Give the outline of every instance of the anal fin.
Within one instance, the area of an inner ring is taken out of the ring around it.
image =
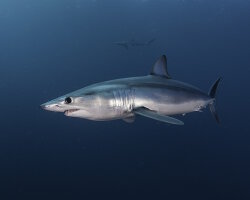
[[[134,109],[134,113],[135,113],[142,116],[150,118],[156,120],[161,121],[167,123],[178,125],[183,125],[185,124],[181,121],[172,117],[167,116],[159,114],[155,112],[145,108],[139,108],[135,110]]]

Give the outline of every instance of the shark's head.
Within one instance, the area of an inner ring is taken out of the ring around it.
[[[105,91],[101,91],[89,92],[81,91],[80,93],[78,92],[74,92],[57,98],[41,105],[42,108],[49,111],[58,112],[63,112],[66,116],[84,118],[94,120],[105,120],[111,118],[112,118],[118,114],[112,107],[112,100],[113,96],[112,93]]]
[[[41,105],[42,108],[49,111],[58,112],[64,112],[65,115],[75,117],[80,117],[77,115],[85,115],[82,117],[87,117],[85,116],[89,114],[88,113],[93,111],[94,109],[93,103],[94,97],[93,95],[83,95],[79,97],[69,95],[65,95],[60,97],[59,97]]]

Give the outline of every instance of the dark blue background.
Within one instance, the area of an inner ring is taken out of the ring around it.
[[[131,0],[112,0],[0,0],[0,128],[0,199],[238,199],[250,199],[250,139],[249,132],[250,38],[250,2],[246,0]],[[191,83],[207,91],[219,75],[224,78],[218,92],[218,109],[222,123],[219,127],[208,111],[178,117],[186,123],[181,127],[166,124],[140,117],[131,125],[122,121],[96,122],[74,118],[67,118],[61,114],[41,110],[38,105],[56,97],[95,82],[124,77],[148,74],[152,65],[161,54],[167,54],[169,71],[174,78]],[[139,41],[146,41],[156,37],[155,43],[148,47],[135,47],[128,50],[114,45],[115,41],[135,39]]]

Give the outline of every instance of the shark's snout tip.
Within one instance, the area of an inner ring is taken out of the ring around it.
[[[40,107],[41,108],[45,110],[47,106],[45,105],[47,104],[41,104]]]

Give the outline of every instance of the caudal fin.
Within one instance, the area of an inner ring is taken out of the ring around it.
[[[216,110],[216,94],[217,88],[219,84],[219,83],[221,80],[221,78],[218,78],[214,84],[212,86],[209,91],[208,95],[213,99],[215,100],[211,103],[209,105],[210,110],[215,119],[216,119],[217,123],[220,123],[219,117]]]

